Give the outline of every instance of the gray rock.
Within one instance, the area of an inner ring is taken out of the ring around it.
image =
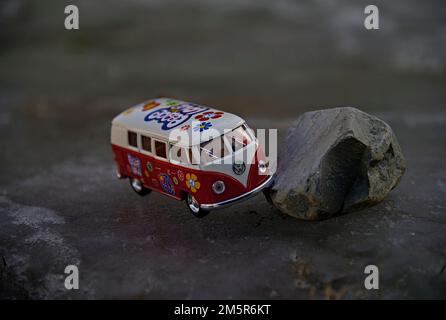
[[[393,188],[397,186],[405,170],[405,160],[395,135],[389,125],[377,118],[352,107],[343,107],[305,113],[293,123],[288,131],[285,141],[279,154],[276,181],[269,194],[274,205],[281,211],[297,218],[313,220],[326,218],[339,213],[353,211],[377,204],[384,199]]]

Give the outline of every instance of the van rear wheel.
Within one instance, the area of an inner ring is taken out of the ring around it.
[[[139,179],[133,178],[129,178],[130,184],[132,188],[138,195],[143,196],[144,196],[150,193],[152,191],[149,189],[144,187],[142,183]]]
[[[188,208],[195,217],[201,218],[205,216],[210,212],[209,210],[205,210],[201,208],[198,202],[191,194],[187,194],[186,199],[186,203]]]

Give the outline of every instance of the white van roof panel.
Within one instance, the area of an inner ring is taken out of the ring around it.
[[[131,108],[121,113],[113,119],[112,124],[120,126],[130,130],[144,132],[155,137],[161,137],[168,141],[171,130],[178,129],[189,133],[196,132],[203,132],[211,128],[216,130],[223,134],[225,130],[231,130],[243,124],[244,120],[238,116],[233,114],[212,108],[178,100],[167,98],[159,98],[146,101]]]

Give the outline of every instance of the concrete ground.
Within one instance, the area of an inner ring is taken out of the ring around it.
[[[363,6],[340,1],[339,7],[320,2],[310,5],[295,5],[285,0],[274,6],[265,1],[208,5],[196,0],[185,6],[177,2],[117,1],[105,11],[98,2],[80,0],[81,28],[75,35],[63,30],[63,7],[56,1],[38,7],[34,1],[7,1],[9,13],[1,16],[0,96],[0,297],[4,299],[103,298],[143,299],[167,298],[190,299],[249,299],[354,299],[446,298],[446,116],[444,23],[441,2],[427,1],[421,9],[416,2],[404,2],[402,14],[397,5],[380,3],[384,26],[377,34],[366,33],[362,28]],[[115,180],[113,158],[109,142],[110,120],[127,106],[160,94],[216,106],[243,116],[253,128],[278,128],[282,137],[289,123],[304,111],[339,105],[353,105],[388,122],[394,129],[407,160],[407,171],[400,184],[384,202],[372,208],[319,222],[305,222],[280,214],[261,195],[198,220],[187,211],[185,204],[155,193],[143,198],[136,195],[125,181]],[[364,267],[370,264],[378,266],[380,274],[379,290],[364,290]],[[79,265],[80,289],[68,291],[64,286],[66,265]]]

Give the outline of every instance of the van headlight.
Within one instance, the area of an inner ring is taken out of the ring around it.
[[[258,168],[260,173],[265,173],[267,169],[267,165],[265,161],[261,160],[259,160],[258,163]]]
[[[216,194],[222,194],[225,190],[225,185],[223,181],[217,181],[213,183],[212,188],[213,192]]]

